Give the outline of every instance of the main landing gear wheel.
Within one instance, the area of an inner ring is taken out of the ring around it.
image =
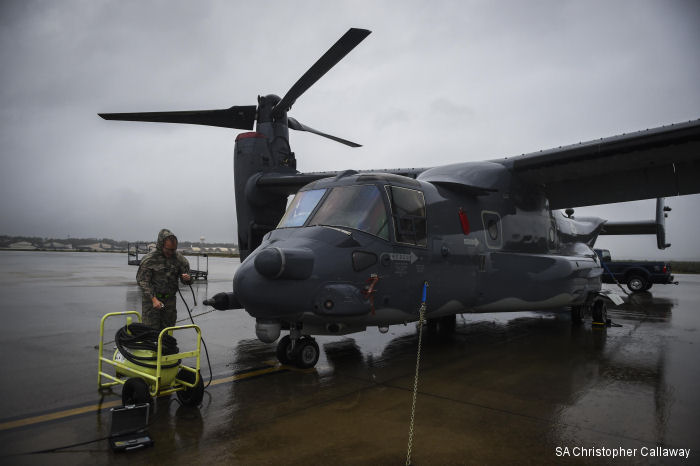
[[[296,341],[292,350],[292,340],[290,336],[286,334],[278,343],[276,351],[276,356],[281,364],[289,365],[293,365],[303,369],[314,367],[318,360],[320,355],[320,349],[314,338],[307,336],[303,336]]]
[[[584,306],[572,306],[571,309],[571,321],[573,325],[577,326],[582,324],[584,319]]]
[[[440,336],[448,336],[454,333],[456,329],[456,315],[442,316],[444,317],[432,318],[426,319],[425,324],[426,329],[429,333],[436,334]]]
[[[124,384],[122,390],[122,402],[123,406],[147,403],[151,403],[152,399],[151,399],[149,386],[144,380],[138,377],[134,377],[128,379]]]
[[[601,300],[597,300],[593,305],[592,310],[592,315],[593,323],[603,324],[607,324],[607,306],[605,302]]]
[[[438,333],[443,336],[451,335],[455,332],[456,328],[456,315],[447,315],[449,316],[444,316],[439,319],[438,324]]]

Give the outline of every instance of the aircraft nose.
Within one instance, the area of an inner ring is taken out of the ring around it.
[[[254,262],[255,268],[259,274],[269,279],[285,279],[304,280],[309,278],[312,273],[314,262],[314,254],[310,249],[302,248],[288,248],[268,247],[256,255]]]

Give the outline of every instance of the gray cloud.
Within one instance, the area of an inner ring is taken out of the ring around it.
[[[443,1],[238,2],[222,1],[27,1],[0,1],[0,200],[1,233],[46,236],[93,236],[126,239],[151,238],[164,224],[177,231],[181,238],[235,241],[231,155],[236,132],[213,128],[101,121],[97,112],[180,110],[254,104],[257,94],[282,93],[349,27],[366,27],[374,33],[297,102],[291,114],[308,125],[364,144],[361,149],[351,150],[307,134],[291,134],[301,171],[421,166],[508,156],[700,117],[700,55],[700,7],[693,1],[582,2],[568,1],[519,2]],[[674,247],[663,255],[700,257],[693,214],[672,216],[668,224]],[[591,214],[619,218],[628,214],[629,206],[592,207]],[[649,238],[620,245],[637,254],[650,254]],[[673,201],[690,209],[698,205],[698,195]]]

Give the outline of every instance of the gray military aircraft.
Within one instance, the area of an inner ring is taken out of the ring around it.
[[[655,221],[615,223],[598,218],[575,218],[572,207],[700,193],[700,120],[632,133],[515,157],[421,169],[300,173],[289,144],[289,129],[310,132],[356,148],[355,143],[318,131],[286,115],[296,100],[371,32],[351,28],[281,98],[275,95],[259,96],[257,105],[198,111],[100,114],[104,119],[199,124],[254,131],[238,134],[234,150],[234,176],[239,247],[242,262],[233,279],[233,292],[221,293],[206,302],[218,309],[244,309],[256,320],[257,337],[268,344],[277,340],[284,329],[290,331],[278,342],[277,355],[280,362],[306,368],[315,366],[320,350],[312,335],[341,335],[362,331],[373,325],[386,332],[389,325],[417,321],[427,281],[427,324],[445,332],[454,328],[456,313],[569,309],[576,323],[589,311],[596,322],[606,322],[606,295],[601,289],[601,266],[592,248],[599,234],[656,234],[659,249],[667,247],[664,230],[665,207],[659,199]]]

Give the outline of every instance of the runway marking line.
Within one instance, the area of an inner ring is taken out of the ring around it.
[[[72,416],[114,407],[121,406],[121,400],[116,400],[110,402],[70,409],[42,415],[40,415],[8,422],[0,423],[0,431],[2,431],[25,426],[54,420]]]
[[[286,366],[278,365],[269,367],[248,372],[237,374],[212,381],[210,386],[219,385],[219,384],[231,382],[273,373],[289,369]]]
[[[122,405],[121,400],[115,400],[109,402],[96,404],[44,414],[0,423],[0,431],[3,431],[60,419],[110,408],[117,407]],[[227,383],[288,370],[288,366],[278,365],[273,366],[241,373],[219,379],[213,380],[210,385],[211,386]]]

